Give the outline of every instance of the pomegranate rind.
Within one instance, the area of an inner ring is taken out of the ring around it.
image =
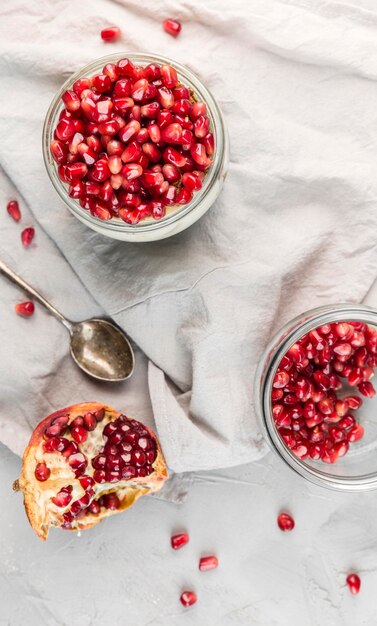
[[[95,412],[103,408],[105,412],[104,423],[112,422],[123,414],[108,406],[99,402],[85,402],[61,409],[44,418],[36,427],[24,452],[21,476],[18,481],[18,488],[23,492],[25,510],[31,526],[39,537],[46,541],[50,526],[62,526],[54,520],[45,504],[50,500],[50,495],[54,495],[64,486],[68,484],[75,484],[79,482],[65,459],[59,458],[58,453],[45,453],[42,447],[45,440],[45,431],[54,419],[64,416],[69,416],[68,425],[77,417],[88,412]],[[145,477],[135,477],[128,481],[124,479],[117,483],[112,484],[110,488],[100,494],[111,493],[117,493],[120,500],[120,506],[115,510],[103,509],[96,515],[89,512],[79,519],[73,527],[68,529],[75,531],[89,529],[107,517],[120,512],[130,507],[142,496],[160,490],[168,477],[166,465],[159,442],[153,431],[143,424],[156,445],[157,454],[152,466],[154,472]],[[35,476],[36,463],[46,461],[51,471],[50,477],[44,482],[38,481]],[[132,483],[132,487],[127,487],[127,483]]]

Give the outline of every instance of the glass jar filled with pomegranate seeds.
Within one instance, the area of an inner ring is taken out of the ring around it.
[[[376,388],[373,383],[377,365],[377,311],[367,306],[346,304],[320,307],[306,312],[291,321],[273,337],[262,356],[257,369],[255,384],[255,407],[265,439],[276,453],[293,469],[303,477],[319,485],[339,490],[356,491],[377,488],[377,409]]]
[[[219,195],[227,170],[229,158],[229,143],[223,117],[218,104],[203,83],[187,68],[167,58],[145,53],[125,53],[100,58],[84,67],[66,81],[54,98],[46,116],[43,133],[43,151],[46,167],[53,185],[72,213],[82,222],[99,233],[120,240],[138,242],[162,239],[184,230],[204,215]]]

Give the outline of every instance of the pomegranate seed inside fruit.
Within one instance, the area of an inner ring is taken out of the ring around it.
[[[21,232],[21,240],[24,247],[29,247],[31,244],[33,240],[35,235],[35,231],[33,227],[28,227]]]
[[[72,490],[72,486],[68,486],[63,488],[58,492],[56,496],[51,498],[52,502],[58,507],[64,507],[68,506],[68,505],[72,499],[72,495],[71,494]]]
[[[199,570],[202,571],[208,571],[217,568],[219,564],[218,562],[218,558],[215,556],[206,556],[208,557],[204,557],[200,558],[199,565]]]
[[[178,36],[180,32],[182,27],[180,22],[176,20],[172,19],[166,19],[163,23],[163,27],[165,31],[165,32],[174,37]]]
[[[87,430],[84,427],[80,426],[73,426],[75,427],[71,428],[71,433],[72,437],[76,442],[80,444],[86,441],[88,434]]]
[[[180,599],[180,601],[184,607],[187,607],[191,606],[197,602],[197,594],[192,591],[185,591],[181,594]]]
[[[278,515],[277,522],[280,529],[280,530],[285,531],[291,531],[295,527],[295,523],[294,520],[290,514],[284,512]]]
[[[103,41],[108,42],[113,42],[119,39],[121,35],[121,31],[119,27],[114,26],[110,26],[103,29],[100,34]]]
[[[45,463],[38,463],[35,470],[35,475],[38,481],[42,482],[46,481],[49,477],[51,473],[51,471],[47,466]]]
[[[33,315],[35,309],[34,304],[33,302],[29,301],[24,301],[26,302],[19,303],[15,305],[15,309],[18,315],[25,317],[29,317]]]
[[[346,581],[347,584],[351,593],[354,595],[358,594],[360,590],[361,582],[360,578],[357,574],[353,573],[352,573],[347,576]]]
[[[171,538],[171,547],[175,550],[177,550],[181,548],[189,542],[189,537],[188,533],[178,533],[180,534],[173,535]]]
[[[9,201],[6,208],[8,213],[13,219],[13,220],[17,222],[20,221],[21,217],[21,213],[20,211],[18,202],[15,200],[11,200],[13,201]]]

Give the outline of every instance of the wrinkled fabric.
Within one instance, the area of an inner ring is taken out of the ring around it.
[[[36,226],[35,244],[25,251],[20,244],[20,228],[1,210],[1,257],[54,301],[68,317],[79,319],[106,313],[125,329],[143,354],[133,380],[118,386],[103,385],[87,380],[69,360],[66,330],[38,307],[33,319],[24,320],[14,315],[13,306],[21,297],[13,287],[1,281],[0,439],[19,454],[37,419],[60,406],[88,399],[106,400],[123,410],[133,409],[135,417],[151,418],[150,396],[157,428],[169,466],[178,472],[234,465],[256,459],[264,453],[253,407],[253,380],[257,362],[272,332],[291,317],[313,306],[343,301],[360,302],[373,284],[376,272],[377,180],[377,18],[365,2],[358,7],[345,2],[308,0],[188,1],[184,3],[88,0],[15,0],[0,7],[0,156],[1,176],[0,207],[13,197],[19,198],[23,214],[22,226]],[[145,244],[119,243],[90,231],[69,213],[49,182],[40,151],[43,119],[56,91],[69,74],[101,55],[126,51],[153,51],[173,58],[194,70],[216,97],[225,116],[232,144],[229,171],[221,196],[199,223],[171,239]],[[122,42],[109,45],[102,42],[98,32],[107,24],[118,24],[123,30]],[[182,21],[182,31],[177,39],[168,36],[161,27],[162,18],[173,15]]]

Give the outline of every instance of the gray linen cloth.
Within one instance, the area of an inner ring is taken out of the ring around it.
[[[13,305],[23,297],[1,279],[0,440],[20,454],[34,425],[43,415],[73,402],[94,399],[108,402],[139,419],[151,420],[153,415],[169,466],[177,472],[229,466],[256,459],[264,452],[253,410],[253,378],[258,359],[273,330],[292,316],[315,305],[341,301],[361,301],[374,280],[376,269],[377,178],[377,19],[367,9],[333,1],[276,0],[163,2],[109,1],[13,0],[0,8],[0,167],[0,254],[17,272],[42,290],[73,320],[107,313],[125,329],[140,349],[134,380],[118,386],[100,385],[84,377],[69,360],[66,330],[37,306],[34,317],[25,321],[14,314]],[[116,243],[89,230],[70,215],[48,181],[41,154],[41,132],[45,113],[56,90],[68,75],[92,59],[108,53],[147,49],[172,57],[193,69],[213,92],[225,114],[231,140],[230,171],[220,198],[200,222],[169,240],[145,244]],[[20,246],[20,228],[4,213],[7,199],[18,197],[23,213],[22,226],[35,225],[35,243],[27,251]],[[100,41],[99,30],[111,22],[123,28],[123,41],[109,46]],[[161,19],[172,14],[183,20],[182,34],[175,40],[162,32]]]

